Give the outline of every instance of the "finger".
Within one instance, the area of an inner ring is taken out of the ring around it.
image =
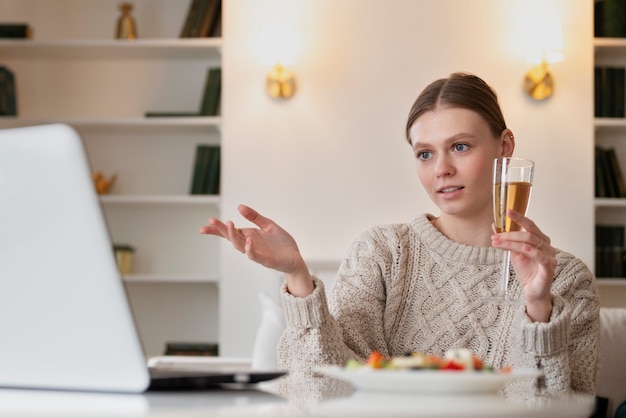
[[[533,221],[520,213],[513,210],[509,208],[507,215],[515,222],[520,225],[523,229],[531,234],[527,241],[531,245],[535,247],[542,247],[546,244],[550,245],[550,238],[541,231]]]
[[[209,234],[218,236],[222,237],[226,237],[226,227],[222,222],[215,218],[210,218],[206,225],[200,227],[199,232],[203,234]]]
[[[261,230],[265,230],[269,227],[275,223],[271,220],[263,216],[253,209],[248,206],[241,204],[243,205],[239,205],[238,209],[241,215],[251,222],[258,226]]]
[[[235,227],[234,222],[229,221],[225,224],[227,231],[227,237],[231,242],[235,248],[241,252],[245,252],[245,247],[246,239],[243,233],[239,228]]]
[[[539,230],[535,223],[531,220],[522,214],[518,212],[508,208],[507,215],[508,217],[527,231],[539,231]]]

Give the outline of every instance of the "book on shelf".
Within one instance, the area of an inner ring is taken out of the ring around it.
[[[200,342],[166,342],[166,346],[164,351],[164,355],[173,356],[218,356],[219,348],[218,343]]]
[[[594,67],[594,109],[596,117],[625,117],[626,80],[626,69],[622,67],[600,66]]]
[[[16,83],[14,73],[6,67],[0,65],[0,116],[17,116],[16,89]]]
[[[191,37],[192,28],[195,24],[195,19],[199,16],[199,12],[200,6],[203,0],[191,0],[188,9],[186,16],[180,35],[181,38]]]
[[[604,149],[596,144],[595,149],[595,156],[594,167],[595,181],[594,185],[595,189],[595,196],[601,198],[626,198],[626,185],[624,180],[623,173],[614,148]]]
[[[595,230],[595,267],[596,277],[624,277],[624,235],[625,229],[624,225],[596,225]]]
[[[626,37],[626,2],[622,0],[594,0],[594,37]]]
[[[209,37],[221,37],[222,35],[222,17],[221,19],[222,11],[222,2],[221,0],[217,1],[218,5],[217,15],[216,19],[210,30]]]
[[[145,112],[145,117],[197,117],[201,115],[197,112],[183,112],[163,111],[149,111]]]
[[[180,35],[181,38],[209,37],[221,36],[221,0],[191,0],[185,20]]]
[[[206,116],[214,116],[219,113],[219,109],[221,94],[221,67],[215,67],[213,68],[209,68],[205,82],[204,92],[200,108],[200,114]]]
[[[195,155],[192,173],[192,178],[190,190],[190,194],[194,195],[219,194],[220,172],[220,165],[221,153],[219,145],[207,145],[201,144],[196,146],[196,150]]]
[[[158,117],[190,117],[211,116],[215,116],[219,114],[221,97],[221,67],[211,67],[207,70],[203,90],[203,94],[200,101],[198,112],[172,111],[146,111],[144,116],[149,118]]]
[[[204,191],[207,194],[211,194],[216,195],[220,193],[220,182],[221,160],[221,151],[218,146],[214,146],[210,155],[210,159],[209,164],[206,185]]]
[[[609,148],[605,150],[607,157],[611,173],[614,186],[616,193],[616,197],[625,198],[626,196],[626,187],[623,176],[622,170],[618,160],[616,152],[614,148]]]
[[[21,39],[28,39],[32,37],[32,29],[28,24],[24,23],[0,23],[0,38]]]

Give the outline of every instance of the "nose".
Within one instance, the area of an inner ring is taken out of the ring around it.
[[[454,172],[454,167],[450,159],[447,155],[443,155],[438,157],[436,162],[435,169],[435,175],[438,177],[451,176]]]

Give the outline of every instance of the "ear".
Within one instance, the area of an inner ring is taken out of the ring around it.
[[[515,146],[515,139],[513,133],[510,129],[505,129],[501,134],[500,140],[501,146],[501,150],[500,155],[506,157],[512,157]]]

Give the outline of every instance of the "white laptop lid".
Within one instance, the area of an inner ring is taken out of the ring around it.
[[[42,126],[0,130],[0,339],[0,387],[17,387],[140,392],[148,388],[149,378],[146,363],[122,282],[117,271],[111,242],[91,179],[89,166],[81,139],[68,125],[57,124]]]

